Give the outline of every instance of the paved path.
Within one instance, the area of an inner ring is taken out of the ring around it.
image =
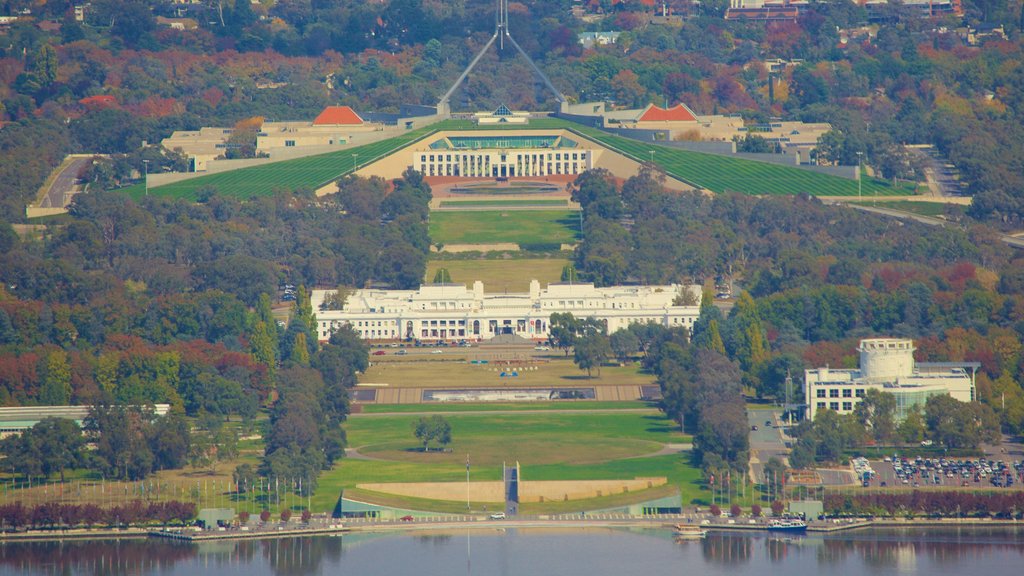
[[[651,408],[629,408],[617,409],[613,408],[601,409],[572,409],[524,410],[480,410],[458,411],[432,411],[428,408],[423,411],[412,412],[353,413],[347,417],[352,418],[406,416],[457,415],[503,415],[526,414],[598,414],[621,413],[638,413],[661,414],[659,410]]]
[[[904,211],[878,206],[867,206],[852,204],[847,204],[852,208],[887,216],[895,217],[900,219],[911,220],[924,224],[934,226],[944,226],[952,224],[948,220],[916,214]],[[1024,248],[1024,238],[1019,238],[1009,235],[1003,234],[999,234],[1000,240],[1005,243],[1016,248]]]
[[[41,196],[39,207],[44,208],[61,208],[67,206],[74,194],[78,192],[78,175],[92,160],[92,156],[86,157],[71,157],[63,163],[63,167],[52,180]]]
[[[785,463],[789,452],[786,443],[790,440],[777,425],[779,421],[780,413],[772,409],[748,409],[748,424],[751,428],[750,433],[750,450],[751,454],[749,474],[753,482],[758,483],[763,480],[763,472],[764,466],[770,458],[777,457]],[[757,426],[758,430],[753,430],[753,426]],[[771,425],[765,423],[770,421]]]

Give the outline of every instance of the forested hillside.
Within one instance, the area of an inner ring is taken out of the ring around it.
[[[703,428],[701,413],[707,378],[719,383],[740,381],[748,395],[784,399],[787,374],[794,380],[789,392],[798,403],[802,393],[803,369],[821,367],[856,368],[856,346],[860,338],[887,336],[913,338],[918,361],[977,361],[982,365],[977,377],[977,394],[987,411],[981,431],[991,434],[998,426],[1011,435],[1024,431],[1024,346],[1024,257],[1015,249],[993,240],[983,225],[965,230],[898,221],[844,207],[827,206],[812,197],[756,198],[737,194],[709,196],[662,191],[657,174],[647,171],[617,187],[607,173],[592,170],[578,179],[574,196],[584,207],[584,238],[576,253],[577,273],[602,285],[630,282],[659,283],[681,278],[705,284],[705,301],[689,345],[676,337],[674,347],[648,346],[645,363],[660,377],[666,413],[689,425],[716,445],[729,440],[731,428]],[[715,277],[736,285],[736,301],[727,315],[711,304]],[[893,441],[893,432],[864,431],[863,422],[846,441],[849,445],[873,433],[878,443]],[[714,416],[745,423],[742,415],[724,413]],[[636,326],[639,342],[652,339]],[[908,442],[924,432],[908,431]]]
[[[32,13],[0,31],[0,113],[8,123],[0,132],[1,213],[6,220],[21,219],[22,206],[66,151],[125,154],[85,175],[102,188],[125,182],[143,172],[143,158],[154,172],[181,165],[179,159],[149,146],[174,131],[208,125],[230,126],[253,115],[273,120],[309,119],[330,103],[350,104],[362,111],[396,111],[402,103],[434,104],[493,30],[493,3],[481,1],[392,0],[387,2],[207,2],[182,6],[167,1],[101,0],[88,6],[82,23],[74,20],[70,3],[9,0],[0,5],[0,14]],[[919,176],[921,167],[900,144],[934,144],[957,166],[976,201],[971,214],[1009,227],[1018,224],[1023,214],[1024,77],[1019,0],[965,1],[965,18],[923,19],[896,8],[869,23],[865,9],[845,0],[817,3],[795,23],[739,23],[722,21],[723,2],[707,3],[696,13],[680,2],[667,3],[684,19],[681,27],[651,24],[642,2],[589,2],[586,20],[570,15],[571,2],[531,0],[509,4],[514,36],[572,101],[602,100],[627,107],[683,101],[700,113],[740,113],[752,123],[779,116],[834,124],[821,149],[821,160],[855,164],[861,152],[864,162],[886,177]],[[474,109],[506,102],[514,108],[551,109],[550,97],[526,82],[510,82],[506,79],[531,77],[524,61],[491,53],[454,101]],[[621,31],[617,43],[584,50],[575,34],[587,30]],[[959,26],[1000,25],[1005,32],[968,43]],[[177,30],[159,19],[180,16],[192,23]],[[781,70],[769,74],[766,60],[789,61]]]

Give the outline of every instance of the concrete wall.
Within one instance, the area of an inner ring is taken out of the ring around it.
[[[520,502],[532,502],[578,500],[638,491],[667,484],[666,477],[654,477],[623,480],[542,481],[520,481],[519,486]],[[477,502],[504,502],[504,484],[499,481],[489,482],[449,482],[401,483],[377,483],[359,484],[357,488],[383,493],[436,500],[457,501],[464,501],[468,498]]]
[[[659,144],[671,142],[671,132],[668,130],[654,130],[621,128],[616,128],[609,126],[604,128],[605,131],[613,133],[617,135],[639,141]]]
[[[659,142],[659,144],[668,147],[697,152],[724,155],[733,155],[735,152],[735,143],[731,141],[670,141],[666,142]]]
[[[555,117],[567,120],[590,127],[601,128],[603,124],[603,118],[599,116],[585,115],[558,112],[552,115]]]

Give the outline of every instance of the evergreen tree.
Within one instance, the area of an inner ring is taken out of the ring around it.
[[[40,402],[45,405],[56,406],[69,405],[71,395],[71,370],[66,353],[62,350],[56,350],[48,354],[43,360],[42,373],[42,383],[39,395]]]
[[[14,328],[9,316],[4,309],[0,309],[0,345],[11,344],[15,343],[17,340],[17,332]]]
[[[718,322],[716,319],[712,319],[709,323],[708,328],[708,337],[709,349],[720,354],[725,355],[726,353],[725,346],[720,334]]]
[[[268,327],[264,321],[257,321],[252,330],[249,341],[250,347],[250,352],[255,360],[266,366],[272,371],[276,365],[276,353],[274,344],[277,340],[271,336]]]
[[[436,272],[433,278],[433,284],[448,284],[452,283],[452,279],[450,274],[447,268],[439,268]]]
[[[302,366],[309,366],[310,356],[305,333],[299,332],[295,337],[292,352],[289,359],[296,364]]]

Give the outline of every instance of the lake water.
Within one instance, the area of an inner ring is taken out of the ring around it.
[[[712,533],[703,541],[675,542],[668,531],[518,529],[514,530],[384,534],[355,534],[343,536],[194,544],[145,540],[0,544],[0,574],[168,575],[208,574],[257,576],[270,575],[304,576],[317,574],[451,576],[521,576],[701,575],[874,576],[889,574],[914,574],[972,576],[1016,575],[1024,573],[1024,529],[866,530],[829,535],[778,537],[762,533]]]

